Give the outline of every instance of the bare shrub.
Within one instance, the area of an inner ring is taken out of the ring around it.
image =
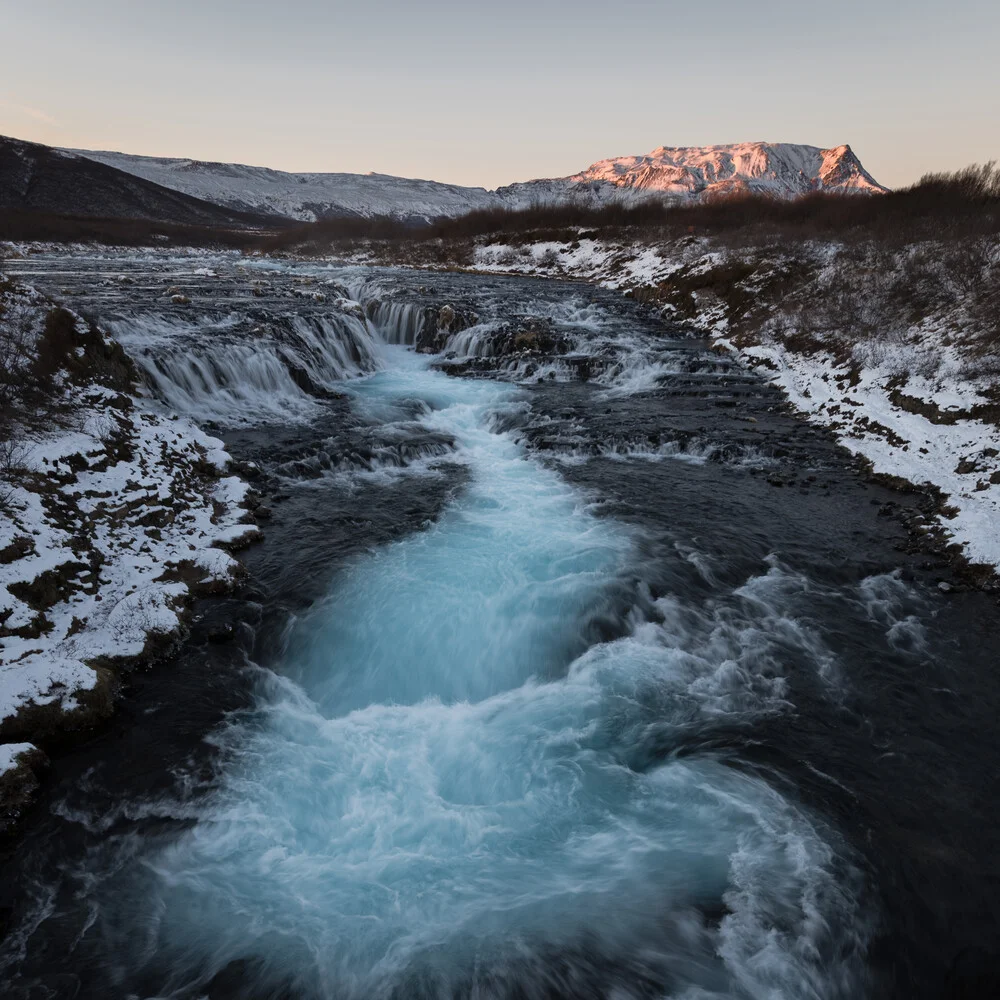
[[[0,305],[0,414],[11,407],[23,392],[27,374],[35,360],[36,332],[36,313],[22,300],[8,295]]]
[[[949,250],[949,272],[951,279],[964,294],[974,295],[981,291],[984,285],[989,283],[992,268],[994,264],[991,243],[985,239],[970,239],[961,242]]]
[[[973,347],[976,354],[992,360],[993,365],[1000,366],[1000,261],[994,260],[984,270],[983,278],[971,300],[969,308],[970,317],[978,332]]]
[[[28,449],[26,444],[20,437],[15,426],[11,425],[0,437],[0,509],[8,509],[13,498],[17,475],[24,470],[28,455]]]
[[[18,468],[16,461],[21,454],[21,443],[26,427],[47,425],[63,407],[64,401],[57,375],[68,367],[75,348],[75,318],[62,308],[46,309],[30,290],[8,282],[0,299],[0,472],[6,477]]]

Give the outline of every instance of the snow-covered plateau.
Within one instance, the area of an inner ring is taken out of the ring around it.
[[[480,209],[519,209],[541,204],[572,202],[594,205],[654,198],[679,201],[743,192],[789,198],[817,191],[840,193],[879,193],[886,190],[868,173],[847,144],[826,149],[802,144],[750,142],[706,147],[659,147],[648,154],[603,160],[572,176],[516,183],[493,190],[376,174],[324,173],[293,173],[255,166],[134,155],[112,151],[62,150],[62,154],[93,160],[173,190],[234,210],[308,221],[341,216],[365,217],[386,216],[417,221],[456,216]]]
[[[9,282],[0,287],[0,333],[4,370],[4,427],[0,479],[0,781],[30,781],[30,776],[16,772],[38,762],[32,745],[23,741],[91,725],[110,713],[122,665],[154,658],[168,649],[181,630],[184,604],[194,594],[227,589],[241,569],[228,550],[250,541],[256,532],[246,507],[248,488],[239,478],[224,474],[229,460],[220,441],[202,432],[191,421],[159,411],[138,394],[133,364],[116,343],[72,313],[53,304],[29,286]],[[34,381],[40,364],[52,369],[39,378],[39,393],[16,407],[8,391],[12,384]]]

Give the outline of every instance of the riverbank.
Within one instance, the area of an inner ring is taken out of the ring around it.
[[[871,240],[774,242],[686,236],[661,241],[606,238],[580,230],[574,237],[555,240],[527,234],[405,248],[407,259],[484,273],[582,280],[617,290],[649,306],[664,318],[704,332],[718,350],[733,353],[743,365],[781,388],[792,405],[812,422],[835,433],[840,444],[862,459],[875,477],[930,498],[909,525],[916,541],[929,551],[946,555],[973,585],[996,588],[1000,557],[1000,251],[1000,239],[970,236],[895,245]],[[397,246],[374,243],[351,254],[353,263],[402,263]]]
[[[93,729],[113,712],[124,672],[167,656],[184,632],[184,611],[193,596],[226,591],[239,579],[240,566],[230,552],[257,537],[247,484],[226,472],[230,460],[221,443],[184,418],[162,412],[140,392],[137,371],[121,347],[99,329],[22,283],[6,282],[0,294],[0,342],[4,347],[6,386],[0,492],[0,835],[14,830],[45,763],[45,749]]]

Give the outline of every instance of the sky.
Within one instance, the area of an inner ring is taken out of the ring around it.
[[[493,0],[487,2],[351,0],[0,0],[4,44],[0,70],[0,134],[63,146],[258,164],[287,170],[377,172],[483,186],[575,173],[600,158],[647,152],[654,148],[760,140],[830,146],[848,142],[878,181],[902,187],[927,173],[1000,158],[1000,2],[996,0],[841,0],[832,4],[805,0],[715,0],[711,3],[627,0]]]

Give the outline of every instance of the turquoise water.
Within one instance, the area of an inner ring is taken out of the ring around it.
[[[780,683],[742,699],[743,675],[764,642],[752,622],[692,621],[661,600],[659,621],[626,614],[619,637],[600,643],[595,626],[634,588],[635,539],[630,528],[594,514],[587,500],[496,429],[498,413],[523,404],[515,387],[447,378],[402,348],[385,348],[387,370],[353,384],[354,406],[381,419],[416,410],[427,427],[452,435],[471,476],[468,488],[426,529],[358,558],[331,581],[328,596],[292,625],[283,662],[262,680],[258,712],[221,735],[227,762],[221,785],[189,831],[144,860],[144,870],[115,905],[124,950],[173,970],[162,993],[187,996],[236,961],[262,997],[277,989],[323,997],[556,996],[801,997],[842,995],[825,950],[842,922],[853,920],[853,901],[833,875],[834,852],[807,817],[764,783],[707,758],[668,759],[641,768],[630,763],[652,729],[707,712],[764,710],[782,697]],[[767,607],[767,590],[786,586],[776,569],[758,579],[748,608]]]

